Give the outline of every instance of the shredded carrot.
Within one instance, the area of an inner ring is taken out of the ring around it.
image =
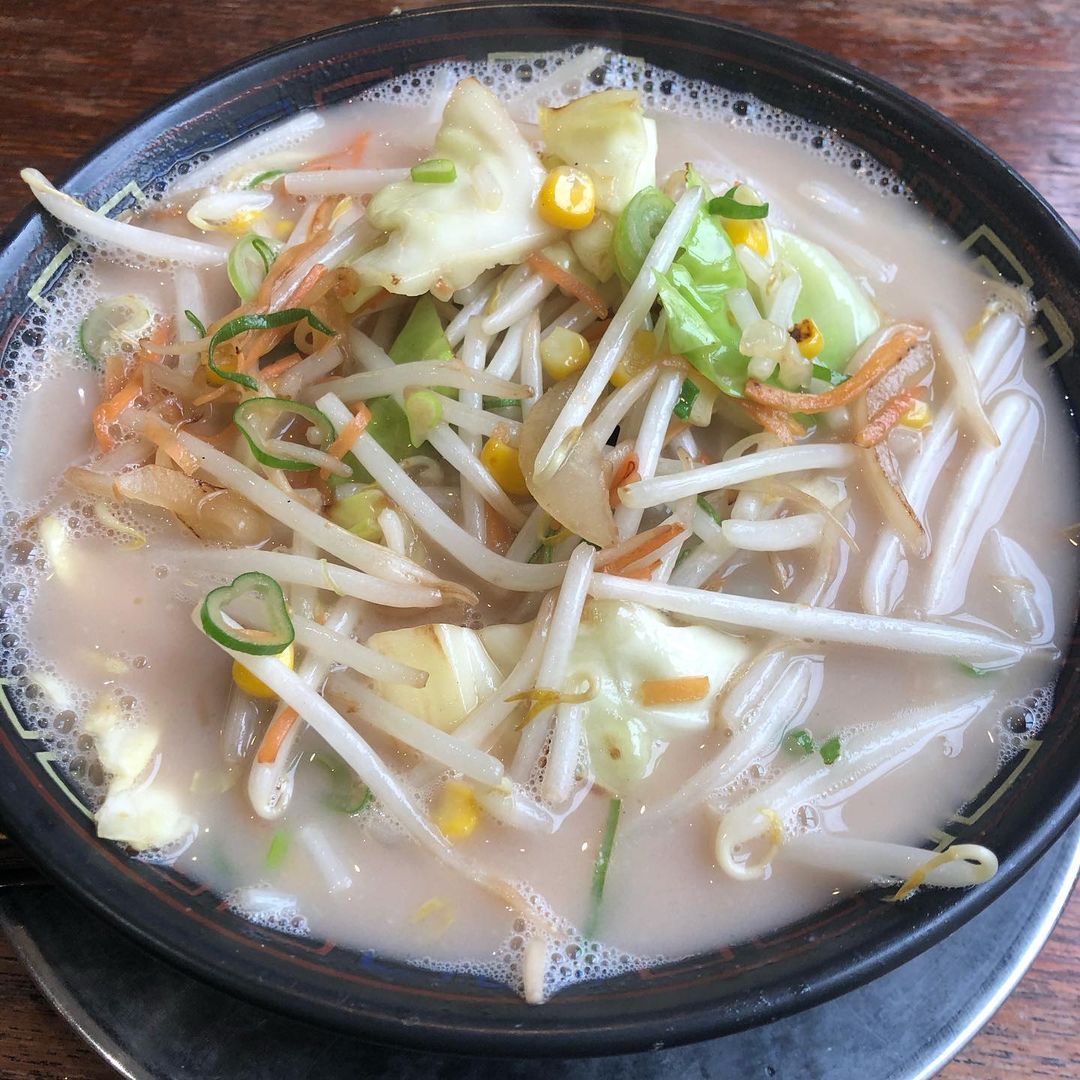
[[[858,397],[901,360],[920,339],[921,335],[913,328],[904,327],[887,338],[877,347],[860,369],[845,382],[822,394],[807,394],[788,391],[753,380],[746,383],[746,396],[757,403],[787,412],[820,413],[846,404]]]
[[[505,554],[514,539],[515,534],[500,514],[485,501],[484,505],[486,538],[487,546],[499,554]]]
[[[135,357],[137,363],[161,363],[164,355],[160,348],[172,340],[174,328],[174,321],[171,316],[161,320],[155,327],[151,334],[140,340],[138,350]]]
[[[618,492],[620,487],[635,480],[640,479],[639,462],[636,454],[631,453],[624,460],[613,476],[609,489],[609,503],[612,508],[618,506],[620,502]]]
[[[648,580],[652,575],[661,565],[662,560],[656,559],[651,562],[642,566],[624,570],[618,571],[619,576],[631,579],[640,580]]]
[[[106,358],[104,362],[104,381],[105,397],[111,397],[120,391],[126,382],[127,364],[126,356],[118,355],[113,355]]]
[[[145,437],[152,442],[179,467],[184,474],[190,477],[199,469],[199,462],[196,456],[179,442],[176,431],[163,422],[147,423],[144,430]]]
[[[250,331],[251,337],[246,345],[238,345],[237,371],[250,374],[256,370],[258,361],[295,329],[292,325],[260,331]],[[293,291],[288,304],[293,307],[302,306],[310,307],[314,300],[322,297],[323,291],[313,296],[323,278],[328,272],[324,264],[318,263],[311,268]],[[240,335],[237,341],[242,342],[248,335]],[[332,286],[333,280],[326,283],[326,290]]]
[[[784,445],[792,445],[796,438],[806,435],[806,428],[795,420],[787,413],[775,408],[743,399],[737,402],[747,414],[766,431],[770,432]]]
[[[299,171],[303,172],[324,170],[336,167],[340,168],[357,167],[361,164],[370,140],[370,132],[360,132],[344,149],[335,151],[305,163]]]
[[[192,402],[193,406],[198,407],[207,404],[220,398],[228,393],[228,387],[224,386],[220,386],[196,398]]]
[[[293,353],[260,369],[259,374],[262,379],[274,379],[284,374],[304,358],[298,353]]]
[[[641,684],[641,702],[646,706],[689,703],[701,700],[707,696],[710,688],[710,680],[707,675],[652,679],[646,680]]]
[[[263,736],[256,757],[256,761],[261,764],[272,764],[277,758],[285,741],[299,717],[297,711],[291,707],[286,707],[270,724]]]
[[[252,305],[245,305],[225,318],[227,319],[250,310],[267,311],[274,285],[315,250],[313,241],[305,241],[281,252],[272,264],[261,284]]]
[[[643,559],[685,531],[685,526],[678,522],[670,522],[655,527],[642,534],[639,538],[639,542],[612,558],[605,559],[603,552],[597,559],[597,568],[610,573],[617,573]]]
[[[314,254],[329,237],[329,232],[325,230],[317,233],[311,233],[307,239],[282,252],[275,260],[263,281],[257,294],[253,306],[231,313],[226,319],[231,318],[248,310],[266,311],[269,307],[274,290],[281,281],[308,257]],[[298,291],[299,286],[284,298],[284,302],[291,302],[292,297]],[[301,284],[308,279],[306,275]]]
[[[607,330],[610,325],[610,319],[602,319],[587,327],[581,334],[591,345],[595,345]]]
[[[886,402],[853,438],[854,444],[864,448],[870,448],[882,442],[890,432],[922,397],[921,388],[915,388],[900,392]]]
[[[554,283],[565,292],[584,303],[602,319],[607,316],[609,308],[605,300],[591,286],[537,252],[529,255],[527,262],[534,271]]]
[[[309,232],[313,234],[329,228],[331,216],[338,200],[335,198],[324,198],[319,205],[312,219]]]
[[[96,408],[93,414],[93,427],[98,444],[105,452],[111,449],[117,444],[111,433],[112,427],[119,419],[123,412],[135,402],[143,392],[141,380],[137,377],[133,377],[116,393]]]
[[[340,460],[349,452],[353,444],[363,433],[371,419],[371,412],[364,403],[361,402],[357,404],[355,413],[353,417],[326,451],[329,455]],[[324,470],[320,470],[320,475],[324,478],[329,474]]]

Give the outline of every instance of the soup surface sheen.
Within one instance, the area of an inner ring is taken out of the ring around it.
[[[975,355],[997,319],[997,359],[979,389],[990,414],[1010,394],[1035,404],[1015,426],[1031,450],[1003,458],[993,470],[997,487],[978,499],[934,613],[926,616],[919,599],[932,587],[933,560],[898,560],[885,613],[953,626],[998,630],[1027,647],[1022,660],[997,671],[959,662],[943,648],[936,656],[716,626],[731,638],[733,672],[705,727],[667,727],[654,739],[649,774],[622,782],[621,814],[595,929],[602,946],[578,931],[589,922],[598,853],[612,804],[600,787],[575,789],[572,805],[555,808],[556,832],[510,827],[481,812],[479,825],[454,846],[502,879],[523,884],[562,934],[542,925],[415,845],[378,807],[349,815],[331,804],[336,778],[315,760],[324,744],[310,729],[302,736],[288,809],[274,821],[253,813],[247,786],[255,729],[233,727],[222,734],[232,683],[230,659],[192,624],[192,609],[211,587],[231,579],[189,557],[204,545],[163,510],[98,498],[61,480],[66,466],[90,463],[97,455],[91,420],[102,385],[78,348],[79,324],[102,298],[131,292],[181,322],[178,273],[102,251],[78,257],[51,293],[42,326],[10,349],[2,408],[3,592],[7,686],[20,710],[54,745],[67,774],[93,806],[101,803],[109,781],[85,719],[108,700],[130,729],[157,734],[152,783],[192,820],[192,836],[162,857],[229,899],[249,919],[436,967],[478,972],[522,986],[529,940],[543,940],[546,994],[582,978],[608,974],[757,936],[881,879],[899,883],[919,862],[895,873],[876,845],[862,859],[839,847],[849,839],[933,847],[942,827],[1000,766],[1026,747],[1048,715],[1060,647],[1071,626],[1077,583],[1073,546],[1065,530],[1077,519],[1075,445],[1058,391],[1014,311],[1024,302],[983,280],[953,239],[922,214],[892,177],[830,134],[722,89],[690,83],[634,61],[573,51],[526,62],[444,66],[377,87],[372,93],[322,114],[325,123],[293,144],[261,151],[283,161],[316,160],[367,134],[363,169],[405,168],[430,157],[443,106],[453,84],[470,73],[493,85],[530,140],[538,95],[554,105],[615,84],[641,89],[647,113],[657,121],[659,185],[689,162],[720,193],[740,180],[769,204],[768,223],[829,249],[872,300],[881,318],[938,330],[944,321]],[[805,765],[787,735],[804,728],[820,765],[836,736],[843,771],[850,752],[920,716],[925,733],[834,785],[826,775],[764,813],[735,851],[736,870],[763,859],[765,872],[754,880],[725,872],[715,855],[718,825]],[[823,583],[825,604],[842,612],[866,610],[866,582],[882,534],[882,514],[857,469],[837,470],[835,516],[850,537],[836,543],[837,562]],[[656,813],[707,760],[721,754],[741,736],[723,709],[757,663],[759,716],[772,710],[774,732],[684,814]],[[797,600],[799,584],[816,573],[817,550],[741,551],[724,563],[722,594]],[[944,532],[964,486],[976,483],[977,432],[963,419],[939,451],[942,465],[923,515],[932,546]],[[539,595],[503,592],[467,572],[427,542],[429,565],[482,597],[464,621],[472,628],[523,623],[535,617]],[[905,480],[917,466],[956,382],[939,360],[929,385],[929,426],[898,426],[888,438]],[[191,237],[200,236],[171,206],[187,210],[203,161],[174,179],[135,220]],[[460,603],[427,611],[364,606],[354,637],[361,642],[380,629],[462,620]],[[198,315],[209,325],[237,305],[235,294],[219,269],[201,275]],[[401,777],[417,767],[418,755],[352,716],[368,741]],[[484,640],[499,677],[506,677],[525,639],[512,633]],[[718,460],[737,437],[722,423],[698,434],[700,448]],[[747,492],[760,520],[792,488]],[[452,468],[436,484],[457,514],[457,480]],[[821,509],[822,488],[806,495],[814,504],[787,504],[787,515]],[[612,609],[587,600],[586,623],[613,619]],[[639,625],[613,651],[651,646]],[[582,635],[571,658],[586,680],[588,643]],[[275,195],[291,221],[311,203]],[[495,752],[507,764],[518,735],[510,730]],[[387,336],[374,318],[359,320],[369,334]],[[434,769],[424,793],[441,798]],[[834,847],[799,846],[825,834]]]

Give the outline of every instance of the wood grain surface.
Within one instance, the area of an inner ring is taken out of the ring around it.
[[[1067,0],[790,0],[712,3],[675,0],[661,5],[705,12],[783,35],[860,65],[928,102],[982,139],[1036,186],[1074,228],[1080,226],[1080,3]],[[321,0],[269,5],[245,0],[185,0],[184,4],[102,3],[98,0],[0,0],[0,224],[9,221],[28,201],[16,172],[30,163],[60,181],[71,163],[116,129],[176,90],[260,49],[346,21],[386,13],[390,4],[359,0],[347,5]],[[946,1080],[1080,1076],[1080,896],[1076,894],[1046,949],[1012,996],[979,1036],[940,1074]],[[4,940],[0,939],[0,1077],[103,1078],[113,1075],[46,1005]]]

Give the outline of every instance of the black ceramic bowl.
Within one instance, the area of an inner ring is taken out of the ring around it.
[[[1014,762],[944,829],[958,840],[988,844],[1000,855],[1002,869],[991,883],[967,892],[929,891],[902,905],[884,904],[873,890],[754,941],[613,980],[571,988],[541,1008],[530,1008],[503,987],[463,976],[430,973],[377,956],[261,930],[223,910],[217,897],[168,868],[135,862],[97,836],[77,797],[59,783],[45,747],[9,707],[0,722],[0,816],[52,876],[142,943],[204,979],[268,1006],[382,1041],[442,1050],[506,1055],[611,1053],[699,1039],[759,1024],[842,993],[902,962],[954,930],[1013,882],[1053,842],[1080,808],[1080,724],[1076,723],[1080,654],[1073,643],[1052,717],[1026,754]],[[346,99],[375,80],[444,58],[560,48],[579,41],[601,43],[663,67],[755,96],[835,132],[893,170],[926,210],[1002,277],[1029,286],[1040,310],[1036,325],[1065,395],[1075,397],[1080,373],[1073,332],[1080,324],[1080,245],[1058,216],[1019,176],[955,125],[888,85],[831,58],[760,33],[703,18],[629,7],[570,4],[461,6],[389,17],[327,32],[263,54],[171,100],[112,140],[72,173],[64,187],[96,205],[134,180],[148,191],[176,165],[302,109]],[[29,215],[17,223],[0,258],[0,322],[6,337],[40,333],[27,292],[65,241],[53,222]],[[0,393],[15,389],[4,372]]]

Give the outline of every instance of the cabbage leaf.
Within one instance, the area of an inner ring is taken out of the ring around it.
[[[539,118],[540,129],[547,151],[568,164],[585,170],[594,180],[598,210],[619,214],[639,190],[655,184],[657,143],[655,122],[644,116],[639,92],[622,89],[609,89],[579,98],[559,108],[541,107]]]
[[[366,209],[369,223],[388,235],[384,243],[359,257],[353,265],[365,284],[381,286],[392,293],[415,296],[431,291],[443,297],[472,283],[485,269],[515,263],[557,238],[559,232],[543,222],[536,209],[536,199],[547,172],[498,99],[473,77],[457,83],[445,108],[442,124],[434,140],[433,156],[453,160],[458,177],[450,183],[417,183],[411,179],[389,184],[374,196]]]
[[[818,245],[781,229],[773,228],[772,237],[778,259],[790,265],[800,274],[802,286],[794,314],[795,322],[811,317],[820,331],[825,344],[816,362],[834,370],[843,372],[859,345],[879,328],[880,320],[874,305],[859,284],[829,251]]]
[[[676,625],[663,614],[645,606],[629,603],[590,600],[586,604],[563,687],[571,692],[589,683],[595,695],[584,705],[584,722],[595,781],[617,795],[650,774],[673,737],[708,729],[712,705],[736,669],[749,658],[750,650],[745,641],[709,627]],[[683,704],[643,706],[640,687],[645,680],[703,676],[709,676],[709,693],[701,700]],[[505,675],[521,654],[530,626],[493,625],[478,632],[487,652]]]

